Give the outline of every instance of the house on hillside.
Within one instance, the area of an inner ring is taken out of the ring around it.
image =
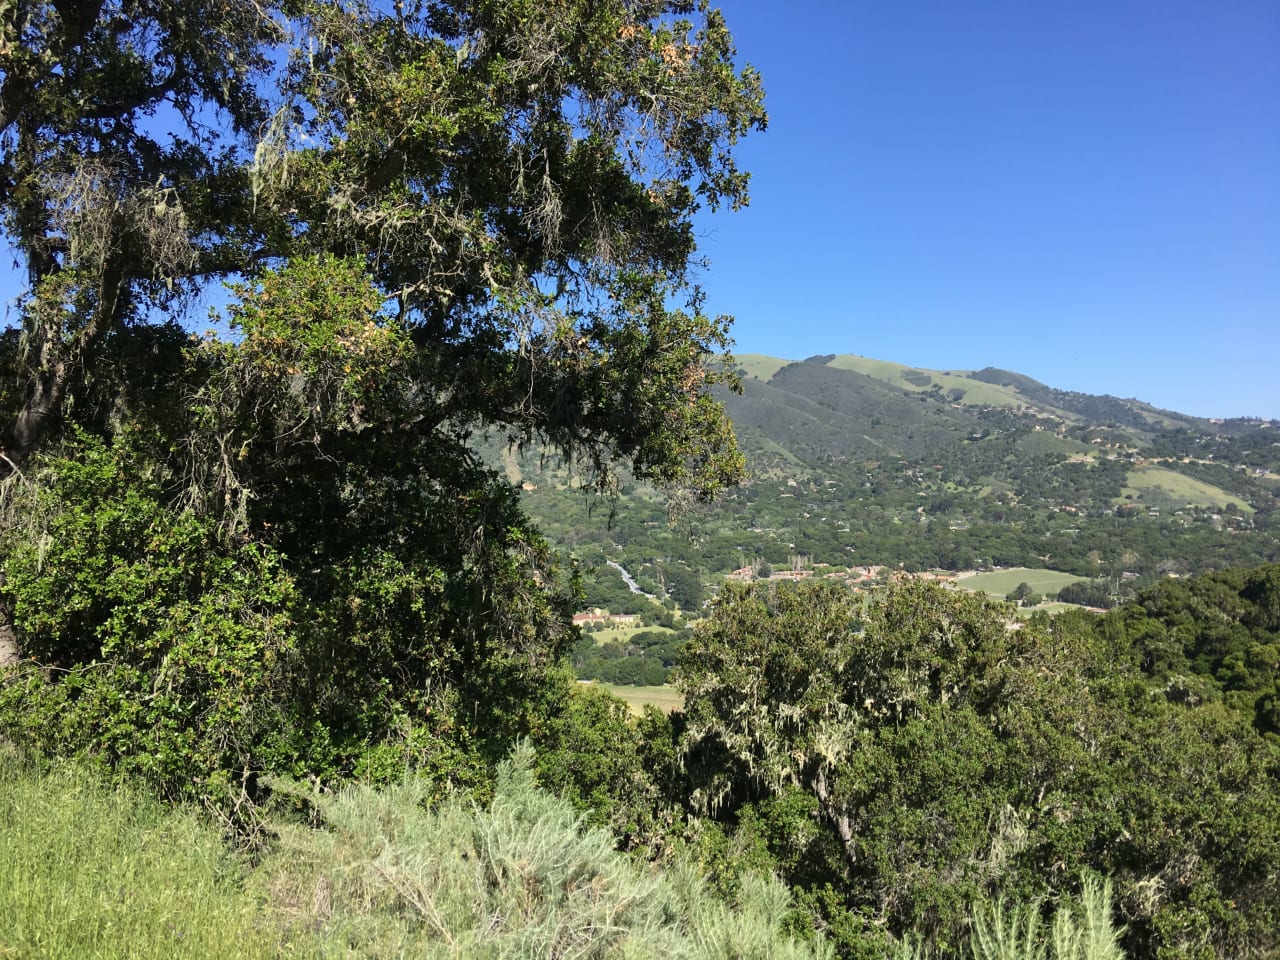
[[[596,609],[591,611],[574,614],[572,620],[573,624],[579,626],[593,624],[609,623],[620,626],[637,624],[639,620],[638,615],[630,614],[611,614],[606,610]]]

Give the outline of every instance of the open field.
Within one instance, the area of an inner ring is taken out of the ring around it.
[[[597,632],[584,633],[593,639],[598,646],[609,642],[626,643],[637,633],[650,631],[664,633],[671,633],[675,632],[663,627],[657,626],[649,627],[641,625],[625,626],[610,627]]]
[[[645,705],[652,705],[667,713],[683,707],[683,697],[675,688],[668,686],[638,686],[607,684],[600,684],[612,693],[627,702],[633,713],[641,714]]]
[[[1050,430],[1033,431],[1018,440],[1018,447],[1029,455],[1044,453],[1062,454],[1086,457],[1094,460],[1097,455],[1097,449],[1072,438],[1059,436]]]
[[[1154,506],[1168,503],[1178,506],[1189,505],[1213,508],[1221,508],[1232,502],[1244,513],[1252,513],[1253,509],[1242,499],[1227,492],[1220,488],[1169,469],[1156,466],[1141,466],[1130,471],[1123,493],[1132,496],[1134,502],[1144,502]]]
[[[1003,598],[1021,583],[1026,582],[1036,594],[1054,593],[1062,587],[1083,579],[1078,575],[1045,569],[1025,568],[1011,568],[1011,569],[962,576],[956,580],[956,586],[976,592],[985,592],[994,597]]]

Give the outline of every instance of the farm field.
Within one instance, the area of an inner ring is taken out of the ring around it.
[[[1038,594],[1055,593],[1064,586],[1082,579],[1079,575],[1046,569],[1026,568],[1010,568],[1010,569],[962,576],[956,580],[956,586],[975,592],[985,592],[990,595],[1002,599],[1024,581]]]
[[[1243,512],[1252,514],[1253,508],[1241,498],[1230,494],[1218,487],[1165,468],[1156,466],[1144,466],[1133,469],[1128,476],[1128,484],[1122,492],[1131,496],[1135,502],[1148,502],[1153,506],[1169,503],[1179,506],[1187,504],[1204,507],[1221,508],[1232,502]]]
[[[683,696],[672,686],[637,686],[610,684],[600,684],[612,693],[627,702],[633,713],[640,714],[646,705],[652,705],[667,713],[683,707]]]

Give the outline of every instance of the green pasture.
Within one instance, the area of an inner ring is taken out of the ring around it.
[[[1232,502],[1244,513],[1252,513],[1253,509],[1247,502],[1218,487],[1163,467],[1151,465],[1133,468],[1128,475],[1128,483],[1117,503],[1132,502],[1141,503],[1151,506],[1179,506],[1188,505],[1211,508],[1221,508]],[[1132,497],[1130,502],[1124,495]]]
[[[600,684],[605,688],[628,704],[633,713],[640,715],[646,705],[652,705],[666,713],[683,708],[684,703],[682,695],[673,687],[665,685],[659,686],[638,686],[607,684]]]
[[[590,637],[599,645],[612,642],[627,644],[638,632],[650,632],[673,633],[674,631],[658,626],[627,625],[607,628],[597,632],[585,632],[585,635]]]
[[[964,390],[964,395],[960,402],[968,405],[1001,406],[1011,407],[1025,403],[1009,388],[969,379],[963,375],[919,368],[848,354],[836,356],[829,365],[836,368],[858,372],[901,388],[918,392],[927,392],[935,384],[940,385],[944,392],[954,389]],[[929,383],[916,383],[907,378],[917,374],[925,374],[931,379]]]
[[[1055,593],[1064,586],[1083,579],[1080,575],[1046,569],[1028,568],[1012,568],[1010,569],[977,574],[956,580],[956,586],[975,592],[985,592],[993,597],[1003,598],[1017,587],[1019,583],[1026,582],[1037,594],[1050,594]]]

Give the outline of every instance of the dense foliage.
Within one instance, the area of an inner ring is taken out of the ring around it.
[[[1264,954],[1277,948],[1280,846],[1280,753],[1253,728],[1251,715],[1187,698],[1148,680],[1133,663],[1129,639],[1087,617],[1035,622],[1011,629],[1009,607],[919,582],[905,582],[864,604],[841,587],[820,583],[726,587],[709,622],[690,640],[679,672],[687,709],[679,744],[692,810],[715,818],[784,875],[846,956],[882,956],[889,935],[921,935],[938,944],[957,943],[966,926],[966,904],[1006,896],[1022,900],[1067,895],[1085,867],[1114,877],[1127,948],[1138,956],[1184,957]]]
[[[666,683],[690,632],[687,627],[677,631],[649,629],[632,633],[625,642],[614,640],[597,641],[591,632],[585,632],[573,649],[571,658],[574,669],[579,677],[617,684],[659,685]]]
[[[1271,564],[1251,569],[1231,569],[1184,580],[1168,580],[1144,591],[1131,603],[1114,612],[1098,626],[1103,633],[1121,638],[1143,672],[1172,693],[1193,702],[1222,699],[1238,713],[1250,718],[1261,734],[1280,735],[1280,565]]]
[[[758,75],[739,65],[722,16],[703,3],[366,3],[304,2],[156,6],[122,0],[79,6],[31,0],[5,14],[0,52],[0,214],[28,275],[16,332],[0,344],[4,430],[0,653],[25,659],[0,694],[3,729],[57,751],[91,750],[162,785],[239,810],[266,769],[317,777],[388,776],[412,764],[464,783],[506,750],[512,737],[560,711],[568,681],[557,665],[570,643],[571,581],[523,514],[513,488],[476,457],[469,440],[480,430],[544,445],[576,463],[597,490],[612,489],[616,457],[636,476],[705,496],[740,475],[741,460],[713,385],[726,380],[727,319],[703,315],[691,221],[698,210],[745,204],[747,179],[732,159],[735,141],[765,123]],[[233,279],[217,335],[187,337],[185,309],[221,278]]]

